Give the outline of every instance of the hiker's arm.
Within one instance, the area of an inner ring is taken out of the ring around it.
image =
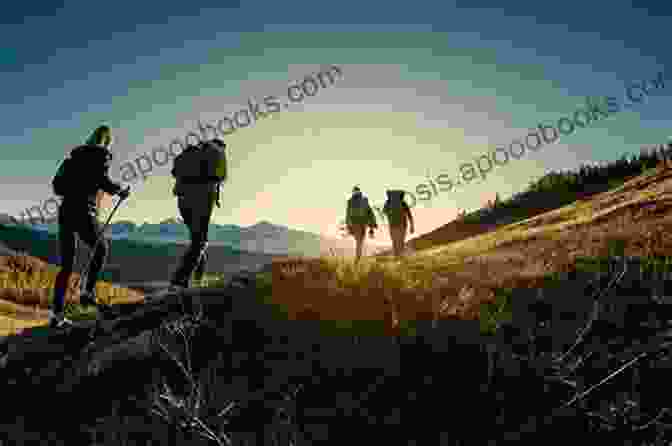
[[[351,215],[350,203],[348,201],[348,205],[346,209],[346,219],[345,221],[347,226],[350,226],[352,222]]]
[[[374,212],[372,208],[369,205],[368,209],[369,219],[369,226],[372,228],[376,228],[378,227],[377,222],[377,220]]]
[[[109,170],[111,158],[107,153],[100,152],[99,158],[95,164],[94,178],[96,178],[97,188],[100,189],[109,194],[114,195],[118,194],[123,189],[121,185],[112,181],[109,177]]]
[[[413,233],[414,231],[414,222],[412,214],[410,209],[407,204],[404,204],[404,206],[408,220],[410,224],[410,232]]]

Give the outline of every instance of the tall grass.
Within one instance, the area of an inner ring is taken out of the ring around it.
[[[17,256],[9,256],[2,258],[0,265],[0,299],[8,300],[23,305],[37,305],[41,308],[47,308],[51,302],[55,280],[60,268],[43,263],[25,254],[21,254]],[[104,303],[122,303],[128,301],[137,301],[141,295],[130,290],[114,286],[107,282],[99,281],[96,286],[97,295]],[[78,299],[79,279],[79,273],[72,273],[69,282],[66,293],[66,302],[74,302]]]

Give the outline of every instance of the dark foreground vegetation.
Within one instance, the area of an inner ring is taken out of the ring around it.
[[[193,445],[410,444],[518,444],[533,440],[537,445],[556,440],[640,445],[667,444],[672,440],[672,414],[667,382],[672,361],[672,298],[666,278],[670,271],[668,260],[613,259],[609,262],[589,259],[577,264],[576,270],[550,277],[543,289],[504,290],[496,302],[484,307],[481,324],[471,321],[418,322],[413,336],[336,335],[318,321],[283,321],[272,305],[259,303],[259,297],[272,293],[272,273],[223,290],[221,304],[203,306],[200,319],[189,316],[154,329],[140,352],[104,367],[88,365],[77,385],[65,392],[58,387],[72,370],[57,361],[30,365],[41,370],[41,379],[34,371],[0,381],[2,400],[0,434],[6,444]]]

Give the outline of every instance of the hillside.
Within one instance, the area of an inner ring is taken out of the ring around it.
[[[625,256],[666,256],[672,248],[672,238],[668,236],[672,218],[669,214],[672,207],[672,170],[655,170],[629,180],[622,185],[606,192],[599,193],[554,210],[514,223],[490,229],[481,234],[456,240],[442,240],[414,257],[453,255],[479,257],[490,255],[500,257],[507,253],[526,257],[528,263],[544,261],[558,266],[582,256],[605,256],[608,243],[621,243]]]
[[[344,432],[357,420],[342,414],[349,411],[347,398],[379,417],[374,424],[389,431],[389,394],[397,394],[404,403],[403,419],[395,415],[393,426],[411,423],[429,432],[448,428],[451,435],[480,444],[475,438],[487,437],[491,443],[520,444],[519,435],[540,439],[569,432],[588,439],[588,421],[597,414],[608,424],[626,420],[627,433],[611,434],[607,427],[590,428],[591,440],[652,439],[661,429],[648,421],[670,403],[656,396],[666,381],[665,358],[649,361],[654,366],[627,370],[627,376],[585,400],[579,410],[561,412],[564,417],[540,418],[605,377],[643,350],[668,346],[672,313],[669,303],[653,305],[645,299],[654,295],[661,280],[644,279],[644,270],[633,270],[609,294],[611,310],[596,313],[602,318],[575,354],[562,361],[550,360],[568,349],[588,319],[595,289],[608,290],[604,273],[586,273],[577,269],[580,258],[606,255],[615,245],[626,256],[664,256],[671,248],[669,208],[672,204],[672,170],[647,172],[613,189],[515,223],[488,228],[481,234],[428,247],[398,262],[384,257],[366,258],[356,267],[348,260],[333,258],[274,258],[262,284],[250,285],[248,295],[237,285],[226,291],[213,289],[206,322],[196,328],[199,332],[185,355],[202,366],[189,377],[209,387],[198,402],[221,410],[227,400],[240,398],[245,420],[229,425],[239,439],[267,413],[250,401],[260,394],[263,401],[298,382],[301,417],[291,418],[291,429],[308,431],[319,422],[319,414],[338,406],[342,411],[330,417],[330,428],[338,422]],[[146,342],[134,350],[146,362],[131,362],[118,353],[110,353],[107,367],[110,383],[124,370],[134,369],[138,384],[124,411],[148,400],[135,416],[132,429],[125,421],[113,427],[95,425],[98,432],[120,431],[129,436],[143,428],[143,420],[158,394],[145,391],[153,385],[170,382],[170,389],[184,389],[184,383],[171,374],[171,361],[149,353],[162,351]],[[95,375],[79,384],[78,398],[85,398],[88,383],[101,385],[100,361],[92,368],[84,356],[78,373]],[[19,364],[12,370],[23,380],[17,391],[25,392],[34,375],[21,376]],[[137,333],[158,324],[159,310],[153,320],[137,315],[147,326],[134,329]],[[164,395],[175,413],[193,410]],[[619,418],[625,407],[637,407],[639,417]],[[446,395],[463,404],[450,404],[439,414],[434,408],[445,402]],[[239,379],[239,367],[244,364],[247,376],[260,375],[258,380]],[[361,427],[370,429],[370,417],[360,417]],[[163,424],[150,434],[160,436],[168,430]],[[467,429],[477,417],[482,430]],[[475,324],[461,323],[480,319],[483,337]],[[346,336],[335,336],[321,327],[329,327]],[[54,384],[42,373],[43,388]],[[119,352],[132,349],[130,340],[119,348]],[[264,360],[245,360],[261,352]],[[117,412],[107,412],[107,419],[118,419]],[[217,399],[206,396],[218,389]],[[494,327],[494,336],[482,328]],[[274,374],[267,373],[270,360]],[[204,417],[209,426],[216,420]]]
[[[504,288],[524,288],[540,286],[545,276],[551,273],[570,271],[581,258],[605,258],[614,248],[626,257],[645,258],[665,258],[672,250],[672,170],[657,169],[636,177],[609,191],[595,194],[573,203],[511,224],[492,226],[453,222],[422,239],[424,249],[408,255],[403,264],[408,270],[432,268],[432,281],[438,290],[442,283],[455,291],[468,286],[474,295],[478,295],[487,300],[493,290]],[[447,289],[439,293],[451,293]]]
[[[512,216],[505,203],[495,209],[482,209],[464,220],[474,219],[480,213],[495,221],[519,220],[509,224],[453,222],[417,239],[424,249],[409,252],[400,263],[385,253],[365,259],[359,267],[329,259],[277,261],[278,274],[272,298],[296,318],[319,316],[323,320],[375,320],[395,330],[420,318],[456,318],[479,319],[482,305],[492,303],[504,289],[542,288],[549,275],[572,271],[583,258],[605,258],[614,248],[627,257],[652,258],[667,256],[672,249],[670,206],[672,202],[672,170],[645,165],[646,173],[627,179],[641,165],[624,170],[625,175],[597,184],[577,201],[572,192],[555,199],[571,203],[542,213],[537,207],[527,211],[535,216],[521,219],[522,210],[518,207],[519,216]],[[558,194],[552,190],[531,193],[538,201],[551,202],[550,196]],[[314,295],[330,296],[316,302]]]
[[[24,329],[47,324],[49,302],[52,297],[55,278],[59,268],[33,256],[18,253],[8,248],[0,241],[0,337],[16,333]],[[107,281],[102,280],[97,283],[97,292],[100,299],[115,305],[141,302],[144,298],[142,293],[113,284]],[[78,286],[79,278],[78,273],[73,273],[66,291],[66,303],[77,303],[79,298]]]
[[[398,261],[384,255],[365,259],[358,265],[324,259],[307,261],[293,260],[275,262],[271,301],[292,320],[318,320],[346,333],[387,335],[397,340],[400,349],[422,338],[438,364],[441,353],[448,352],[443,361],[462,364],[464,359],[444,341],[462,320],[478,322],[475,329],[465,326],[461,345],[473,345],[474,352],[487,345],[498,351],[489,366],[492,382],[463,396],[464,405],[484,395],[492,400],[479,406],[479,422],[493,445],[506,437],[502,444],[521,444],[520,435],[539,439],[568,432],[585,439],[587,434],[622,445],[626,438],[634,444],[650,444],[655,435],[669,440],[669,402],[656,397],[667,378],[672,321],[672,299],[667,288],[672,272],[672,171],[663,165],[640,175],[612,178],[566,205],[510,224],[476,226],[469,237],[469,225],[452,224],[424,239],[432,243]],[[501,399],[491,396],[510,384]],[[584,399],[569,410],[562,404]],[[503,205],[496,219],[506,217]],[[552,191],[537,194],[543,201]],[[585,395],[608,380],[598,391]],[[635,362],[648,356],[649,362]],[[651,358],[656,351],[665,355]]]
[[[55,225],[36,225],[29,227],[0,224],[0,337],[23,328],[46,324],[47,310],[57,268],[59,250]],[[142,301],[144,292],[166,284],[188,246],[188,241],[173,241],[175,234],[186,234],[186,228],[179,221],[167,220],[155,225],[136,225],[132,222],[119,222],[111,228],[112,248],[98,287],[99,298],[118,304]],[[231,225],[211,225],[211,234],[228,239],[231,243],[210,242],[207,273],[228,277],[242,270],[256,270],[273,259],[286,258],[289,252],[299,253],[303,258],[327,253],[348,257],[354,250],[354,243],[338,240],[332,241],[310,233],[292,230],[265,222],[246,228]],[[75,272],[71,278],[65,301],[76,303],[78,276]],[[80,244],[80,256],[76,259],[75,271],[79,271],[90,254],[89,250]],[[10,271],[22,271],[21,277],[14,277]],[[253,251],[242,250],[239,246],[249,246]],[[128,237],[129,233],[139,234],[138,238]]]
[[[625,183],[642,175],[660,171],[672,166],[672,143],[655,147],[641,147],[639,155],[624,156],[617,160],[601,164],[584,164],[575,169],[560,171],[551,170],[536,181],[532,181],[526,189],[515,194],[509,199],[500,201],[498,193],[494,201],[485,202],[483,207],[460,217],[432,231],[410,239],[406,242],[410,252],[418,251],[487,233],[503,226],[525,220],[563,207],[579,201],[589,200],[595,195],[619,188]],[[380,255],[390,255],[389,250]]]
[[[60,268],[54,262],[59,252],[57,235],[46,232],[35,231],[22,227],[0,225],[0,337],[23,328],[46,324],[48,304],[52,292],[55,276]],[[186,244],[136,242],[122,239],[113,241],[107,264],[97,288],[99,297],[114,304],[134,303],[144,300],[144,292],[127,287],[144,288],[142,284],[151,283],[167,284],[171,273],[176,269],[181,258],[187,248]],[[271,261],[274,256],[269,254],[252,253],[225,246],[210,246],[209,251],[209,261],[207,270],[208,274],[230,275],[245,269],[254,270]],[[65,302],[78,303],[78,273],[71,276]],[[81,245],[74,271],[81,271],[91,252]],[[18,277],[14,271],[21,272]]]

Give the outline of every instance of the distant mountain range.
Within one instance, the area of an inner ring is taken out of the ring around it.
[[[292,229],[264,221],[248,227],[242,227],[235,225],[225,225],[211,224],[209,228],[210,245],[226,246],[248,252],[278,255],[299,255],[315,257],[332,253],[342,256],[351,256],[354,252],[354,240],[325,237],[314,233]],[[131,221],[121,220],[110,224],[106,231],[107,237],[112,240],[124,240],[142,242],[177,244],[187,243],[190,239],[188,229],[180,219],[170,218],[155,224],[149,223],[137,224]],[[42,238],[50,234],[57,234],[58,226],[56,222],[45,224],[25,225],[35,231],[38,238]],[[6,215],[0,214],[0,224],[11,225],[11,219]],[[370,246],[365,248],[366,255],[376,253],[381,249]]]

